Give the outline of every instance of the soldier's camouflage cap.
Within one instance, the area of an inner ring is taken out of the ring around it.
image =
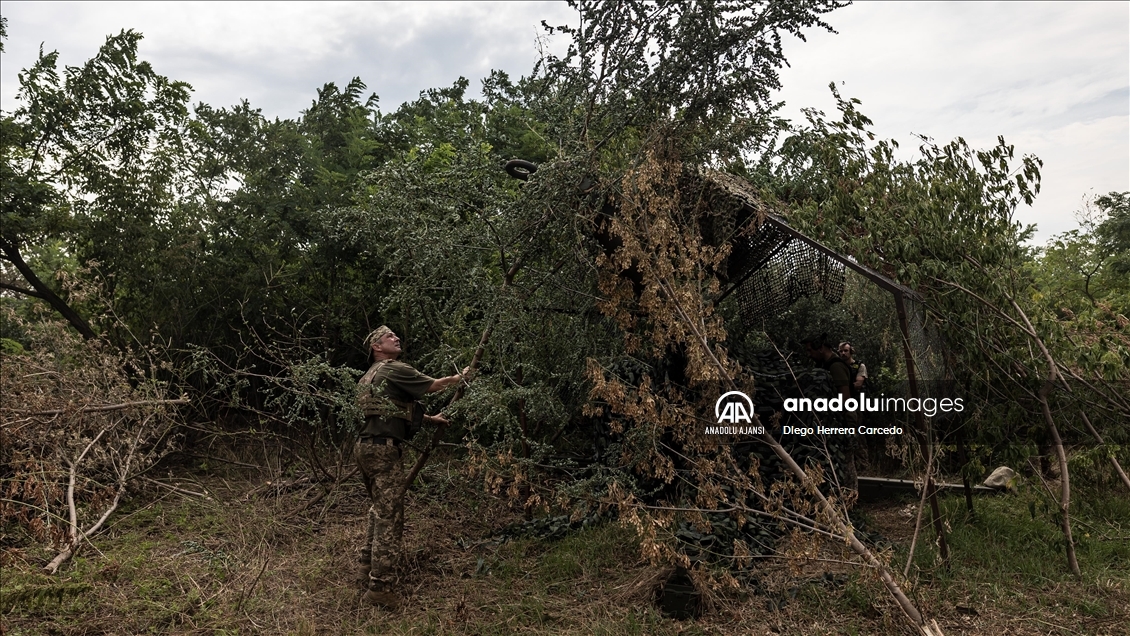
[[[385,335],[392,333],[392,329],[385,325],[381,325],[370,333],[366,338],[364,342],[365,349],[368,349],[378,340]]]

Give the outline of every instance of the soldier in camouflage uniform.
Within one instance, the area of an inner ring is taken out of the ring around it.
[[[435,379],[396,359],[402,354],[400,339],[386,326],[381,326],[367,337],[365,343],[372,353],[373,364],[360,381],[359,401],[365,415],[365,423],[356,446],[355,457],[371,501],[366,542],[361,551],[362,582],[367,589],[364,599],[371,604],[393,610],[400,604],[395,589],[394,564],[400,551],[403,528],[403,495],[405,490],[402,446],[423,422],[444,426],[449,422],[441,415],[425,415],[419,399],[425,394],[442,390],[463,380],[469,369],[464,369],[461,374]]]
[[[832,388],[844,402],[851,397],[851,386],[854,376],[851,368],[831,347],[831,341],[825,333],[811,336],[805,339],[807,355],[818,364],[828,371],[831,377]],[[838,435],[826,441],[829,448],[842,450],[844,458],[840,466],[833,461],[833,467],[839,475],[842,486],[858,492],[858,479],[855,460],[858,449],[855,435],[842,436]],[[822,415],[833,426],[856,426],[858,412],[843,412],[841,413],[829,413]]]

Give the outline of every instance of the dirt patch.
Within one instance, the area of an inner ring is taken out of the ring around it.
[[[856,510],[867,521],[865,531],[873,533],[877,533],[884,538],[895,543],[909,543],[913,535],[917,513],[917,502],[901,501],[880,501],[858,504]],[[923,516],[922,523],[924,528],[931,521],[928,509]]]

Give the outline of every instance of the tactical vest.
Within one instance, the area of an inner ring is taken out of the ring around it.
[[[856,397],[861,393],[871,392],[871,384],[869,378],[865,377],[861,388],[856,388],[855,382],[858,377],[860,366],[864,363],[858,362],[848,365],[851,372],[850,377],[851,382],[849,386],[851,396]]]
[[[360,437],[385,437],[403,441],[411,438],[419,429],[422,423],[424,414],[424,405],[418,401],[408,402],[400,401],[381,394],[374,394],[372,381],[364,384],[359,397],[359,403],[365,415],[365,421],[360,433]]]

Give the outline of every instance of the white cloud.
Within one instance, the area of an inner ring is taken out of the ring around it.
[[[781,72],[788,115],[797,117],[803,105],[835,110],[826,85],[836,80],[845,96],[860,98],[878,133],[915,148],[909,133],[923,133],[943,143],[960,135],[976,146],[991,146],[1001,134],[1022,153],[1035,153],[1045,161],[1043,190],[1033,209],[1021,209],[1022,219],[1040,224],[1040,239],[1073,226],[1071,214],[1084,193],[1130,190],[1130,4],[1120,3],[859,3],[825,16],[840,34],[810,31],[807,44],[789,38],[785,51],[792,66]],[[129,27],[146,34],[140,52],[161,74],[193,84],[196,99],[220,107],[246,98],[269,116],[294,117],[314,99],[317,89],[330,80],[341,85],[360,75],[388,112],[426,88],[449,86],[461,75],[470,79],[472,92],[493,67],[517,76],[528,73],[536,58],[535,40],[543,18],[551,24],[576,23],[574,12],[561,3],[52,3],[4,2],[1,10],[9,20],[9,37],[0,70],[0,106],[12,109],[18,70],[32,64],[41,40],[47,50],[59,49],[64,64],[78,64],[92,56],[107,35]]]
[[[33,63],[41,40],[47,50],[59,49],[63,64],[77,64],[92,56],[108,35],[129,27],[145,34],[139,53],[162,74],[193,84],[196,99],[218,106],[234,104],[245,97],[269,116],[294,117],[314,99],[316,88],[331,80],[341,85],[357,75],[381,96],[384,109],[392,109],[427,88],[451,85],[460,75],[472,80],[472,88],[495,67],[517,76],[530,72],[537,56],[535,38],[541,31],[540,18],[556,24],[572,19],[573,12],[561,3],[73,3],[4,2],[3,13],[10,21],[2,74],[2,105],[11,110],[19,71]]]
[[[1123,115],[1082,122],[1074,122],[1060,128],[1046,131],[1034,131],[1027,136],[1021,135],[1015,139],[1016,145],[1030,151],[1043,159],[1043,187],[1036,204],[1030,211],[1022,208],[1018,217],[1025,222],[1038,222],[1041,242],[1052,235],[1073,229],[1077,226],[1073,213],[1081,207],[1081,200],[1084,195],[1101,195],[1113,190],[1125,191],[1130,167],[1130,159],[1127,155],[1127,144],[1130,137],[1130,120]]]
[[[1130,4],[1118,3],[861,3],[830,14],[829,19],[840,35],[811,32],[808,43],[790,42],[785,50],[792,67],[781,73],[788,116],[799,117],[800,106],[817,106],[830,115],[835,109],[826,84],[835,80],[844,96],[862,99],[861,111],[875,121],[877,134],[910,143],[910,133],[924,134],[944,143],[961,135],[975,147],[992,146],[1000,134],[1021,153],[1033,153],[1044,159],[1043,188],[1034,206],[1017,211],[1022,221],[1039,224],[1038,242],[1075,225],[1071,215],[1084,193],[1130,190],[1130,140],[1126,126],[1130,116]],[[918,145],[904,142],[907,154]]]

